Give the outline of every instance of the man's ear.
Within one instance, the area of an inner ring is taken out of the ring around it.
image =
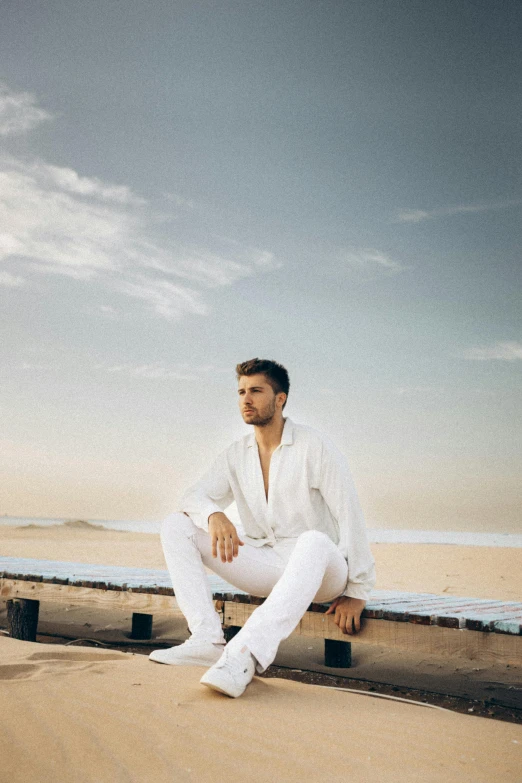
[[[286,393],[282,392],[281,392],[276,396],[278,397],[280,402],[281,402],[281,407],[284,404],[287,398],[287,397]]]

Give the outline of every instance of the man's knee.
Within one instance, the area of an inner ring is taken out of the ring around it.
[[[162,543],[167,543],[177,539],[181,536],[188,536],[193,535],[195,526],[191,519],[185,514],[181,512],[174,512],[165,518],[162,524],[160,533]]]
[[[299,546],[313,549],[318,548],[324,549],[332,544],[331,540],[328,535],[318,530],[312,529],[304,532],[299,535],[297,541],[296,546],[299,545]]]

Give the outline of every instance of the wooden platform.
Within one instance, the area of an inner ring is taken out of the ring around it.
[[[522,666],[522,603],[392,591],[374,591],[364,611],[361,631],[353,637],[342,634],[330,616],[324,615],[328,604],[312,604],[294,633],[329,640],[386,645],[391,647],[492,662],[499,661]],[[56,601],[107,607],[120,607],[140,613],[170,612],[179,613],[167,571],[94,565],[44,560],[0,558],[0,596],[4,599],[21,598],[42,601]],[[222,621],[225,626],[241,627],[263,599],[248,595],[216,576],[208,576],[216,608],[222,615]]]

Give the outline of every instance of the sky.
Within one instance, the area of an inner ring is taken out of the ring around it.
[[[516,532],[522,530],[520,381],[522,364],[521,283],[521,141],[522,5],[516,0],[281,0],[277,3],[182,0],[129,0],[124,3],[76,0],[0,0],[0,514],[115,519],[158,519],[175,509],[178,497],[231,441],[249,432],[238,413],[235,364],[256,356],[283,362],[292,380],[286,415],[328,434],[348,458],[369,527]]]

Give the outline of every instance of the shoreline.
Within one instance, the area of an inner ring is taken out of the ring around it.
[[[402,544],[426,544],[512,548],[522,548],[522,533],[445,530],[431,530],[403,528],[378,528],[367,526],[369,542],[375,544],[385,543]],[[14,517],[4,515],[0,520],[0,531],[4,528],[39,528],[46,529],[60,527],[81,528],[132,533],[141,533],[149,535],[159,535],[161,525],[161,521],[153,520],[111,520],[49,517],[50,518],[28,517]]]

